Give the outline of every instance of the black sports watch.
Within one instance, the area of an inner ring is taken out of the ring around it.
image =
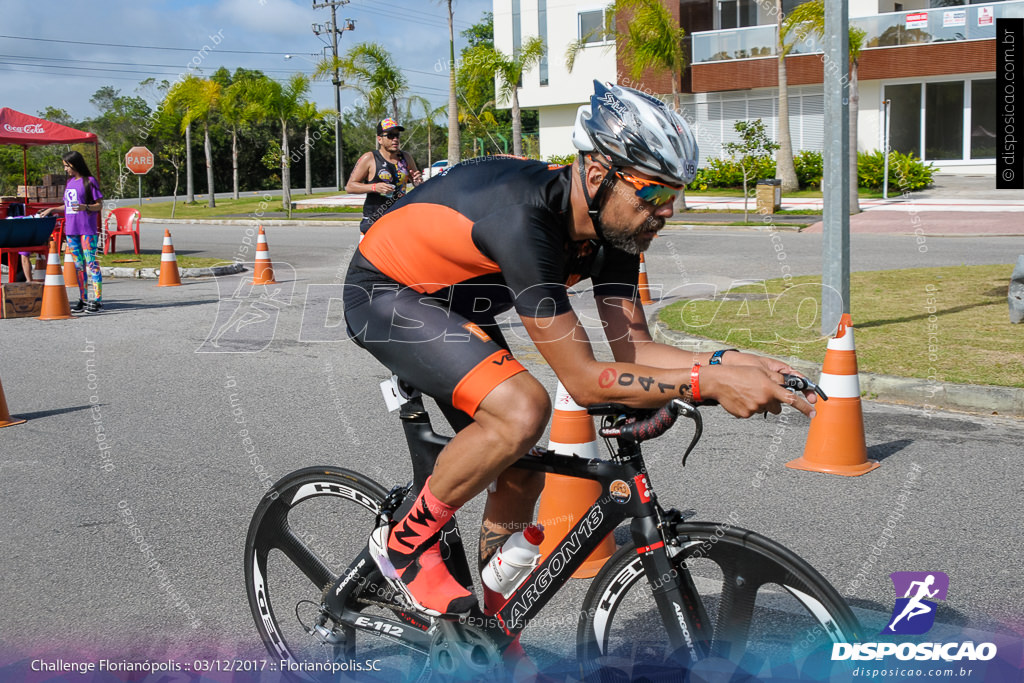
[[[715,351],[711,356],[708,365],[717,365],[722,363],[721,359],[724,353],[731,351],[739,352],[739,349],[722,349]]]

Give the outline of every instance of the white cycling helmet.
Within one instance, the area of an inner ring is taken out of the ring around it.
[[[594,80],[595,91],[588,105],[582,105],[578,111],[572,138],[574,146],[583,153],[598,152],[608,157],[614,166],[632,168],[653,175],[670,184],[685,185],[693,181],[697,171],[698,149],[695,137],[684,119],[659,100],[634,89],[612,84],[604,84]]]

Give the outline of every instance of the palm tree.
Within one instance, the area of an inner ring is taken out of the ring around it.
[[[248,86],[244,78],[236,81],[226,88],[220,103],[220,113],[221,119],[228,127],[231,133],[233,189],[233,199],[240,199],[239,188],[238,161],[238,136],[240,128],[252,122],[256,116],[253,105],[246,96]]]
[[[450,46],[449,65],[449,83],[448,118],[448,161],[450,165],[458,164],[461,159],[461,142],[459,126],[458,99],[457,101],[453,21],[453,8],[454,0],[440,0],[447,8],[447,16]]]
[[[673,106],[676,111],[680,111],[679,86],[683,72],[687,66],[683,46],[685,31],[672,16],[671,12],[658,0],[615,0],[608,7],[605,14],[608,23],[605,27],[596,29],[568,46],[566,54],[566,67],[572,72],[576,57],[594,36],[596,32],[613,33],[612,18],[621,14],[630,15],[629,20],[618,22],[626,27],[617,31],[617,44],[622,46],[623,60],[629,65],[631,78],[639,80],[647,69],[671,73]],[[607,49],[611,49],[616,44],[610,44]]]
[[[608,47],[621,46],[624,62],[629,65],[631,78],[638,81],[647,69],[657,72],[668,71],[671,77],[673,110],[680,114],[679,86],[683,72],[687,66],[683,46],[685,31],[672,16],[671,12],[658,0],[614,0],[605,11],[606,25],[603,29],[596,29],[568,46],[566,54],[567,70],[572,71],[576,57],[598,30],[606,34],[616,30],[617,41]],[[618,25],[625,25],[625,29],[613,28],[613,18],[621,14],[628,15],[628,21],[620,21]],[[685,191],[679,194],[679,210],[686,210]]]
[[[445,104],[434,108],[427,99],[419,95],[414,95],[409,98],[408,104],[411,112],[413,104],[420,106],[423,112],[423,118],[427,131],[427,150],[428,158],[426,168],[429,168],[433,162],[432,155],[432,129],[434,125],[435,118],[445,110]]]
[[[333,110],[320,110],[313,102],[305,101],[299,106],[296,118],[304,128],[303,151],[305,166],[305,191],[307,195],[312,194],[312,172],[311,157],[312,147],[310,135],[310,127],[335,114]]]
[[[291,217],[291,200],[290,153],[288,141],[288,121],[297,117],[303,101],[309,90],[309,79],[300,72],[290,77],[286,85],[267,78],[250,80],[247,95],[256,107],[260,119],[275,119],[281,125],[281,159],[282,205]]]
[[[513,152],[516,156],[522,156],[522,131],[521,114],[518,96],[518,88],[523,72],[531,70],[539,63],[545,52],[544,40],[534,35],[522,44],[517,56],[509,56],[488,45],[480,45],[469,51],[465,58],[465,62],[471,65],[470,70],[477,70],[497,77],[500,82],[498,93],[501,99],[510,103],[512,122]]]
[[[387,50],[378,43],[364,42],[353,46],[345,55],[336,60],[332,57],[320,61],[313,76],[315,80],[332,76],[335,68],[339,69],[345,77],[356,79],[360,84],[358,88],[366,99],[368,113],[374,118],[384,118],[390,105],[392,116],[399,118],[399,101],[408,89],[408,81]]]
[[[473,141],[473,156],[480,156],[485,154],[485,147],[478,150],[477,139],[489,138],[495,149],[500,151],[502,148],[494,137],[496,135],[501,136],[498,130],[500,124],[494,113],[495,102],[490,100],[481,104],[476,112],[469,100],[463,95],[463,107],[461,111],[459,123],[465,126]]]
[[[169,89],[163,105],[169,113],[181,114],[180,129],[184,134],[185,141],[186,191],[185,201],[190,204],[195,203],[191,137],[191,129],[192,117],[190,113],[192,97],[192,91],[197,87],[195,82],[199,80],[190,74],[186,79],[177,82]]]
[[[774,0],[778,25],[777,29],[778,53],[777,69],[778,87],[778,107],[777,128],[778,148],[776,152],[776,175],[781,181],[781,191],[785,193],[796,192],[799,188],[799,180],[796,174],[790,124],[786,57],[794,45],[793,41],[786,42],[787,33],[782,12],[782,0]]]
[[[849,119],[850,213],[859,213],[857,158],[857,122],[859,114],[859,98],[858,75],[859,58],[866,35],[866,31],[850,25],[848,34],[849,52]],[[825,37],[825,9],[824,0],[811,0],[795,7],[783,23],[785,31],[794,35],[793,45],[796,39],[803,40],[813,33],[819,40]]]
[[[213,80],[199,78],[191,74],[172,88],[169,94],[184,111],[182,126],[186,135],[186,145],[190,144],[190,127],[193,122],[202,122],[204,133],[204,152],[207,172],[208,208],[215,208],[212,149],[209,133],[211,120],[218,109],[222,93],[222,86]],[[189,195],[193,188],[189,187]]]

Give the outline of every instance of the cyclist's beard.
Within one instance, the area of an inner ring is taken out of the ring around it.
[[[601,226],[600,232],[605,241],[612,246],[631,255],[638,255],[649,247],[655,234],[662,229],[666,219],[649,214],[641,225],[634,228],[627,226],[618,226],[604,220],[604,215],[598,215]]]

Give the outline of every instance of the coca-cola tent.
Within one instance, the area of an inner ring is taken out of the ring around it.
[[[95,145],[96,157],[95,176],[99,176],[98,138],[96,134],[78,130],[4,107],[0,109],[0,144],[9,144],[22,146],[23,152],[25,185],[28,185],[27,174],[27,147],[32,146],[88,142]]]

